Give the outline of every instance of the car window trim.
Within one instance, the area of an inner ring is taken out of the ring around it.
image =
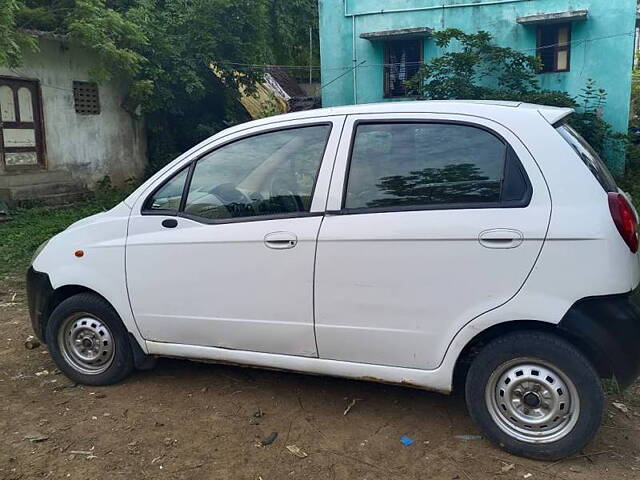
[[[284,219],[307,218],[311,217],[324,216],[325,212],[293,212],[280,214],[266,215],[259,215],[244,217],[240,217],[221,219],[209,219],[195,215],[190,214],[183,212],[178,212],[175,216],[178,218],[184,218],[205,225],[217,225],[239,223],[245,223],[264,221],[270,221]]]
[[[244,221],[257,221],[267,217],[271,220],[282,218],[292,218],[312,216],[311,213],[322,214],[324,212],[292,212],[283,214],[267,215],[259,215],[248,217],[238,217],[230,219],[209,219],[184,213],[193,175],[198,161],[220,149],[237,142],[265,134],[297,129],[324,126],[329,127],[321,157],[315,176],[314,183],[310,197],[312,202],[315,195],[318,178],[335,124],[330,118],[323,121],[270,128],[251,133],[225,141],[211,149],[201,153],[196,157],[191,159],[179,170],[164,181],[149,194],[142,203],[140,214],[144,216],[165,216],[187,218],[208,225],[215,224],[238,223]],[[183,190],[179,210],[154,210],[146,208],[149,202],[157,192],[183,172],[189,169]]]
[[[467,121],[446,119],[423,119],[410,117],[405,119],[377,119],[355,120],[352,127],[349,150],[342,190],[341,209],[337,211],[333,210],[329,213],[346,215],[355,214],[402,212],[413,211],[446,210],[509,208],[526,208],[530,203],[533,193],[533,188],[527,172],[517,154],[509,142],[498,132],[484,125]],[[447,204],[415,205],[407,206],[381,207],[346,208],[346,201],[348,184],[351,171],[351,165],[358,127],[364,124],[384,125],[391,124],[437,124],[466,126],[483,130],[497,138],[506,147],[501,184],[501,196],[503,192],[507,166],[512,155],[511,162],[516,162],[525,179],[526,188],[524,198],[517,201],[477,202]]]
[[[182,206],[185,190],[192,174],[193,168],[192,163],[189,162],[172,175],[168,179],[164,181],[147,196],[142,204],[140,213],[143,215],[151,215],[174,216],[177,214]],[[172,181],[184,172],[185,170],[189,170],[183,186],[180,202],[178,210],[152,209],[148,208],[148,205],[157,193]]]

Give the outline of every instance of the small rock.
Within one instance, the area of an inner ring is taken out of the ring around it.
[[[260,409],[255,412],[254,411],[253,417],[256,418],[260,418],[264,416],[266,414],[261,410]]]
[[[39,340],[34,336],[33,335],[29,335],[26,340],[25,339],[24,345],[26,349],[31,350],[38,348],[41,344]]]
[[[501,471],[503,473],[507,473],[512,470],[515,469],[515,465],[513,464],[507,464],[502,466]]]
[[[523,475],[524,480],[525,479],[527,479],[533,476],[532,475],[531,473],[527,473]]]
[[[49,375],[49,371],[47,370],[43,370],[41,371],[35,373],[35,374],[37,377]]]
[[[178,441],[176,439],[172,439],[168,437],[167,436],[164,440],[164,445],[168,447],[177,444]]]

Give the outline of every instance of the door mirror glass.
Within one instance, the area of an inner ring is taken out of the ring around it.
[[[242,139],[222,147],[201,158],[195,166],[184,210],[185,214],[210,220],[220,220],[236,218],[290,214],[309,211],[316,179],[322,159],[330,130],[330,125],[320,125],[265,133]]]

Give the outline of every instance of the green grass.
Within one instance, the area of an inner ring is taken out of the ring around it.
[[[94,201],[86,203],[62,208],[55,208],[37,207],[25,209],[19,209],[11,212],[12,220],[0,224],[0,278],[7,277],[23,276],[30,263],[32,255],[39,245],[78,220],[104,210],[100,203]]]

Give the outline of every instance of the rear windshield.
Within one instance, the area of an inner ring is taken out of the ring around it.
[[[596,178],[606,192],[617,192],[618,190],[616,183],[612,175],[598,154],[573,128],[566,124],[563,124],[556,128],[560,134],[569,144],[573,148]]]

